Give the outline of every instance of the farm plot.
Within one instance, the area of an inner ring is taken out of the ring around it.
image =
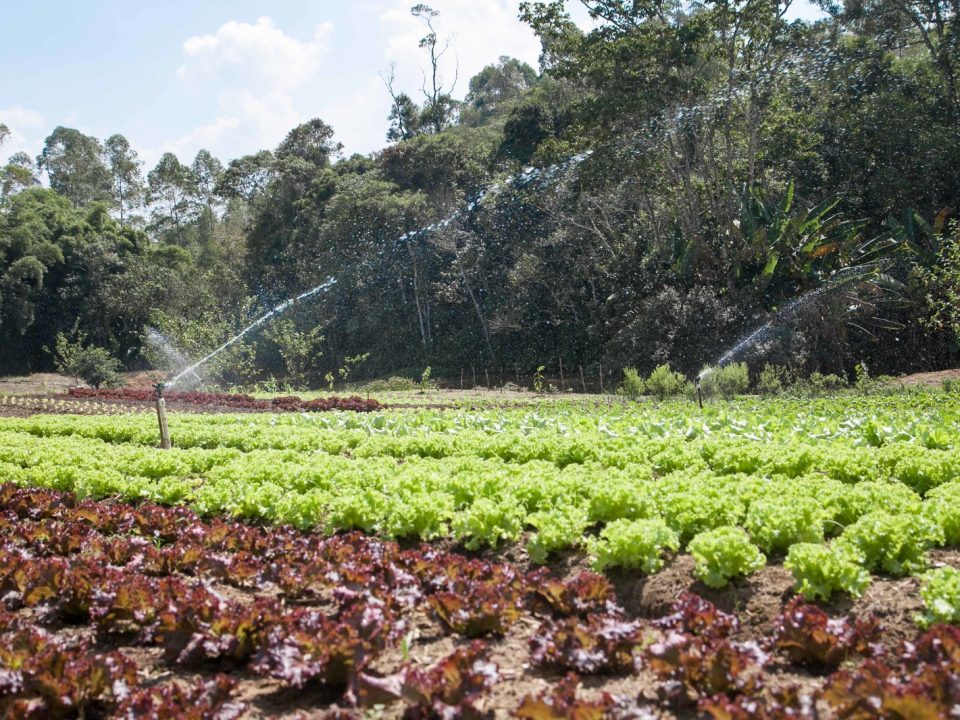
[[[525,572],[510,563],[481,561],[424,546],[409,550],[357,533],[325,538],[286,528],[259,528],[221,520],[203,521],[187,509],[97,502],[50,490],[24,490],[0,484],[0,581],[5,607],[0,613],[1,710],[6,717],[232,718],[289,715],[347,718],[370,715],[415,718],[513,716],[522,718],[686,716],[697,710],[710,717],[918,717],[947,717],[957,700],[960,630],[940,623],[902,643],[885,642],[884,626],[871,616],[834,618],[797,598],[770,620],[772,633],[765,635],[709,601],[687,592],[678,596],[667,613],[654,619],[632,618],[618,603],[611,583],[588,570],[558,577],[545,570]]]
[[[696,559],[699,579],[715,586],[783,557],[807,597],[828,599],[833,591],[862,592],[872,571],[899,576],[923,572],[928,550],[960,546],[960,456],[957,402],[948,395],[918,394],[844,401],[782,402],[712,408],[702,416],[686,407],[585,410],[581,407],[545,407],[538,411],[326,413],[322,414],[175,416],[173,452],[155,451],[156,433],[153,417],[39,417],[0,420],[0,473],[5,480],[99,497],[110,496],[190,505],[201,513],[288,524],[329,533],[357,529],[391,538],[452,539],[470,550],[521,542],[532,562],[548,562],[556,552],[585,552],[597,568],[620,567],[654,573],[672,553],[688,549]]]
[[[199,592],[195,628],[158,631],[156,607],[125,636],[140,653],[152,648],[146,675],[175,678],[163,703],[204,696],[243,703],[252,716],[299,709],[265,658],[272,655],[314,692],[305,708],[380,704],[411,717],[450,716],[432,691],[411,688],[428,677],[459,678],[442,703],[505,715],[525,705],[525,717],[569,717],[579,702],[587,715],[702,712],[717,717],[808,716],[873,717],[878,706],[890,717],[946,717],[956,691],[956,627],[960,613],[960,402],[944,392],[836,400],[751,402],[710,407],[702,414],[689,407],[550,405],[512,410],[402,411],[171,416],[174,450],[156,451],[155,419],[145,414],[119,417],[44,416],[0,419],[0,477],[9,500],[9,525],[83,523],[71,515],[80,505],[127,518],[91,530],[123,545],[150,536],[156,543],[111,560],[102,543],[64,540],[63,530],[40,532],[41,549],[20,547],[8,555],[26,562],[59,555],[50,568],[78,567],[101,582],[137,587],[161,604]],[[360,662],[318,660],[331,650],[297,645],[310,633],[363,639],[363,629],[322,624],[350,622],[346,599],[363,596],[359,606],[391,610]],[[29,631],[34,614],[59,638],[71,616],[51,607],[71,593],[58,586],[32,593],[23,569],[10,570],[13,632]],[[108,647],[114,631],[98,626],[98,613],[80,604],[76,621],[95,626],[76,635],[94,649]],[[371,554],[392,566],[352,577],[337,568]],[[254,546],[223,547],[218,543],[225,527],[260,538]],[[98,694],[95,707],[122,714],[130,699]],[[17,528],[7,534],[30,545],[33,530]],[[212,669],[241,683],[228,700],[227,685]],[[585,676],[578,695],[575,680],[561,681],[567,670]],[[137,507],[94,503],[93,498],[131,501]],[[103,571],[81,567],[92,552]],[[56,508],[30,516],[29,502]],[[170,635],[186,645],[162,652]],[[157,577],[186,584],[161,588]],[[270,619],[257,631],[251,616]],[[341,667],[332,677],[320,665]],[[856,706],[860,694],[875,705]]]

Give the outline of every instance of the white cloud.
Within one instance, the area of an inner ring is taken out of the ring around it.
[[[178,74],[184,80],[205,86],[207,80],[238,83],[251,90],[258,86],[260,90],[288,91],[297,87],[312,77],[319,67],[322,57],[328,48],[333,25],[325,22],[317,27],[310,41],[304,42],[286,34],[267,17],[261,17],[254,24],[232,21],[223,24],[214,34],[190,37],[182,44],[186,61],[179,67]]]
[[[230,20],[211,33],[191,36],[183,42],[181,63],[176,74],[180,89],[193,105],[197,126],[140,153],[149,169],[163,151],[173,151],[186,162],[203,146],[226,160],[257,149],[275,147],[291,128],[311,117],[320,117],[334,128],[337,140],[343,143],[347,153],[376,151],[385,145],[389,97],[378,74],[396,63],[396,86],[421,102],[422,69],[427,63],[425,52],[417,46],[426,31],[423,21],[410,15],[411,0],[379,0],[379,33],[347,27],[341,67],[328,58],[334,25],[324,22],[299,39],[264,16],[252,23]],[[470,78],[502,55],[516,57],[536,67],[541,45],[531,29],[518,20],[519,0],[431,0],[430,5],[441,14],[434,20],[441,42],[450,37],[451,45],[440,70],[447,88],[458,74],[455,96],[463,98]],[[574,7],[574,18],[582,27],[590,24],[589,17]],[[350,78],[347,89],[324,72]]]
[[[213,147],[217,146],[223,137],[241,125],[239,119],[235,117],[218,116],[213,122],[195,128],[185,135],[170,144],[172,151],[184,160],[192,149]]]
[[[387,118],[390,108],[390,100],[380,77],[372,77],[360,87],[345,96],[338,97],[324,104],[317,115],[329,123],[335,132],[335,139],[343,144],[347,155],[355,153],[369,153],[382,148],[386,143]]]
[[[0,122],[6,125],[10,131],[10,135],[0,148],[0,155],[3,159],[17,152],[26,152],[33,158],[41,151],[44,137],[52,128],[47,127],[47,121],[41,113],[16,105],[6,108],[0,109]]]
[[[205,98],[213,98],[213,120],[205,122],[178,138],[163,143],[161,151],[148,150],[143,153],[146,160],[166,150],[173,151],[184,161],[202,147],[228,159],[240,154],[237,149],[272,148],[295,126],[306,119],[296,108],[295,98],[298,90],[317,75],[329,47],[332,23],[322,23],[315,28],[310,40],[304,41],[287,34],[268,17],[261,17],[254,24],[229,20],[211,34],[192,36],[183,43],[184,60],[176,72],[183,90],[197,98],[196,102],[202,104]]]

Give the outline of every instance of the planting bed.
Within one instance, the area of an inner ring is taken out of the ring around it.
[[[169,390],[164,392],[164,397],[168,402],[185,405],[210,406],[220,409],[254,410],[280,412],[320,412],[334,410],[346,410],[358,412],[369,412],[383,407],[378,401],[354,396],[348,397],[335,396],[304,400],[296,396],[286,396],[267,399],[258,399],[248,395]],[[152,402],[156,396],[154,390],[126,388],[111,389],[71,388],[68,392],[71,398],[121,401]]]
[[[725,402],[698,412],[688,404],[603,406],[558,402],[537,407],[355,412],[170,414],[174,450],[159,451],[153,414],[10,417],[0,420],[0,648],[0,711],[11,717],[253,717],[284,716],[531,717],[953,717],[960,709],[956,668],[960,662],[960,619],[960,402],[948,393],[917,392],[858,398]],[[54,402],[140,403],[100,398]]]
[[[417,717],[649,717],[700,714],[715,717],[875,717],[947,717],[959,700],[960,630],[939,624],[922,633],[906,626],[889,628],[869,614],[829,619],[823,611],[798,599],[747,622],[694,594],[680,593],[658,618],[624,610],[611,583],[590,571],[527,570],[507,562],[481,560],[424,546],[408,549],[355,533],[326,538],[282,527],[265,529],[216,519],[204,522],[188,510],[75,499],[71,494],[1,485],[0,490],[0,584],[5,609],[0,612],[0,710],[8,717],[260,717],[280,715],[359,717],[370,715]],[[910,636],[910,644],[891,640],[890,628]]]

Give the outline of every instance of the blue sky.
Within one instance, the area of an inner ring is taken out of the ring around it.
[[[117,131],[128,138],[149,169],[164,151],[172,151],[188,162],[200,148],[207,148],[224,161],[263,148],[273,148],[296,123],[318,116],[330,124],[348,152],[370,152],[383,146],[389,102],[380,77],[395,62],[397,86],[415,96],[419,89],[423,52],[416,47],[424,27],[408,13],[415,0],[168,0],[152,3],[123,0],[39,0],[35,2],[7,2],[2,12],[4,31],[0,47],[0,118],[14,133],[1,152],[5,156],[22,149],[35,156],[47,134],[57,125],[73,126],[103,139]],[[459,65],[458,97],[466,91],[468,78],[501,55],[516,56],[536,66],[539,44],[529,28],[517,20],[518,0],[433,0],[441,36],[452,37],[452,50],[444,72],[449,81]],[[806,0],[799,0],[790,15],[809,18],[817,14]],[[578,2],[569,3],[583,26],[590,22]]]

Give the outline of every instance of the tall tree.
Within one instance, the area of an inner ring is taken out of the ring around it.
[[[0,185],[0,197],[4,198],[28,188],[39,184],[32,158],[26,152],[18,152],[10,157],[7,164],[0,172],[2,176],[2,185]]]
[[[461,123],[469,125],[479,125],[493,117],[503,113],[510,103],[517,100],[537,82],[537,73],[529,64],[507,56],[501,56],[497,64],[488,65],[469,80],[469,90],[464,102],[464,108],[461,112]]]
[[[263,150],[253,154],[240,157],[230,161],[223,173],[216,187],[216,192],[219,196],[229,199],[235,198],[240,199],[250,205],[255,205],[263,197],[268,186],[275,174],[276,159],[271,151]]]
[[[916,43],[921,45],[927,53],[936,72],[941,76],[945,90],[943,97],[952,118],[957,119],[960,88],[960,0],[845,0],[842,8],[826,2],[822,3],[843,21],[885,41],[897,49],[908,49]]]
[[[31,188],[10,197],[0,213],[0,342],[5,350],[0,356],[2,369],[28,370],[49,365],[49,355],[45,348],[53,348],[57,332],[68,332],[76,325],[98,345],[114,345],[113,329],[108,318],[120,316],[128,309],[118,305],[109,291],[111,277],[126,272],[129,259],[146,245],[137,231],[122,227],[109,215],[106,204],[96,203],[81,209],[51,189]]]
[[[185,232],[186,226],[196,215],[196,180],[190,168],[182,164],[174,154],[168,152],[163,155],[155,168],[148,173],[148,197],[152,210],[153,229],[182,248],[187,245]]]
[[[141,168],[142,164],[139,160],[137,154],[123,135],[115,134],[108,138],[105,143],[105,153],[112,180],[113,207],[117,210],[121,226],[129,220],[130,212],[141,204],[144,194],[143,178]]]
[[[111,201],[111,175],[104,159],[104,148],[98,140],[75,129],[59,126],[46,138],[43,149],[37,160],[38,167],[48,175],[51,188],[80,206],[96,201]]]
[[[421,3],[411,8],[411,14],[424,21],[428,32],[419,42],[419,47],[427,52],[429,67],[422,71],[423,79],[422,89],[425,99],[422,115],[422,124],[430,128],[434,133],[438,133],[453,123],[456,116],[457,103],[452,96],[456,86],[458,77],[458,64],[450,87],[445,87],[441,76],[440,65],[442,59],[452,47],[452,40],[448,38],[441,43],[437,34],[434,22],[439,13],[428,5]]]
[[[223,164],[206,149],[201,149],[197,154],[191,166],[191,172],[193,176],[197,194],[200,200],[207,209],[212,211],[217,199],[217,188],[222,179],[224,171]]]
[[[280,162],[295,158],[309,163],[318,168],[329,167],[331,157],[342,151],[342,144],[333,140],[334,132],[332,128],[319,118],[313,118],[291,130],[277,148],[275,155]]]
[[[391,108],[388,118],[389,125],[387,135],[387,141],[394,142],[408,140],[420,133],[420,109],[408,94],[395,90],[395,65],[392,63],[388,75],[380,75],[391,98]]]

